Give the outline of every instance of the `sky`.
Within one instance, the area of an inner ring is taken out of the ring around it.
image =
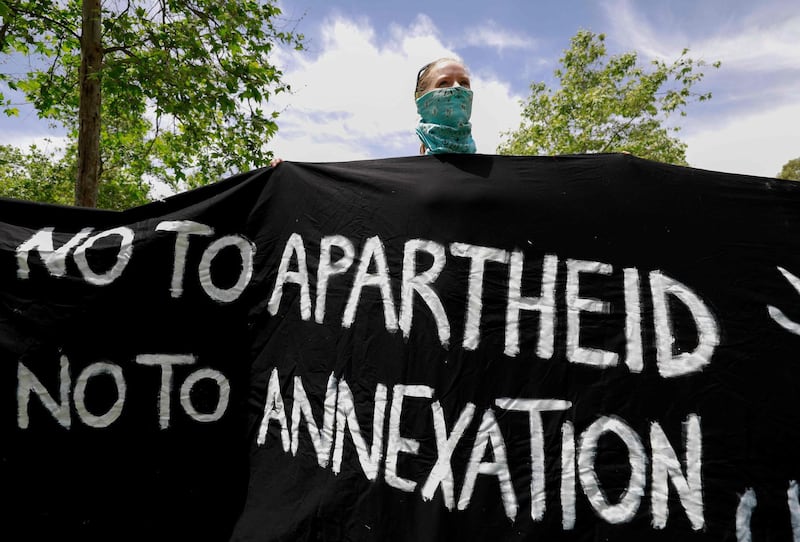
[[[637,51],[643,64],[657,58],[671,63],[688,46],[692,58],[723,62],[719,70],[708,67],[697,92],[712,92],[712,100],[690,105],[684,118],[679,119],[681,138],[688,144],[687,159],[694,168],[773,177],[788,160],[800,156],[800,6],[796,0],[674,0],[658,2],[629,0],[485,1],[280,0],[283,27],[305,34],[306,51],[276,51],[273,58],[293,88],[270,103],[280,112],[278,133],[266,146],[285,160],[312,162],[346,161],[418,154],[419,143],[414,131],[417,119],[413,96],[416,73],[425,63],[443,56],[457,56],[469,66],[474,94],[473,133],[480,153],[495,153],[503,133],[519,127],[521,106],[533,81],[556,85],[553,73],[572,36],[581,28],[605,35],[610,54]],[[33,111],[24,109],[18,119],[0,119],[0,143],[24,144],[59,135],[38,121]]]

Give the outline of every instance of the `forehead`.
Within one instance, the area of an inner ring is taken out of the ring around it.
[[[455,61],[449,60],[440,63],[434,66],[431,71],[431,79],[437,79],[443,77],[468,77],[468,74],[464,65]]]

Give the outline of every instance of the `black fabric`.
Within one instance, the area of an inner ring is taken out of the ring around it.
[[[344,163],[285,163],[121,213],[0,201],[0,482],[4,540],[579,540],[738,540],[790,540],[799,538],[800,359],[800,184],[670,166],[623,155],[544,157],[444,155]],[[439,482],[423,492],[442,450],[442,419],[451,452],[452,500]],[[382,439],[375,468],[355,449],[353,415],[369,455],[374,438]],[[516,272],[524,309],[509,301]],[[382,410],[385,416],[376,435],[372,417]],[[319,431],[312,440],[308,408]],[[463,434],[452,436],[461,415]]]

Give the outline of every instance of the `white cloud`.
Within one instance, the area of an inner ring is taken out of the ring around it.
[[[647,57],[673,61],[687,45],[692,57],[709,61],[722,60],[722,69],[713,72],[707,71],[706,89],[714,92],[714,100],[704,109],[702,118],[685,121],[686,134],[682,139],[688,144],[687,159],[691,165],[705,169],[763,176],[775,176],[784,163],[800,153],[797,123],[800,118],[800,52],[800,15],[795,2],[752,3],[748,12],[735,17],[724,17],[724,3],[697,4],[689,16],[704,17],[716,14],[715,24],[707,26],[707,34],[689,37],[680,25],[680,18],[688,15],[684,12],[662,11],[657,26],[646,18],[636,4],[628,0],[610,0],[604,4],[615,41],[626,49],[635,49]]]
[[[0,145],[8,145],[16,147],[26,152],[31,146],[35,146],[40,150],[46,153],[52,152],[59,156],[63,155],[64,148],[68,142],[67,136],[56,135],[53,133],[23,133],[4,130],[0,132]]]
[[[510,32],[509,30],[501,28],[495,21],[491,20],[480,26],[470,28],[466,30],[467,39],[466,44],[470,46],[485,47],[496,48],[500,53],[505,49],[532,49],[535,45],[535,41],[529,37],[521,34]]]
[[[321,44],[313,48],[319,53],[313,57],[308,51],[287,56],[281,52],[280,61],[286,66],[284,78],[292,85],[293,93],[275,99],[271,104],[281,110],[278,133],[268,146],[275,154],[287,160],[306,161],[342,161],[418,154],[419,143],[414,131],[417,119],[413,96],[416,75],[419,68],[431,60],[443,56],[458,56],[439,37],[436,27],[428,17],[420,15],[409,27],[394,25],[384,34],[378,35],[367,19],[356,20],[340,17],[329,19],[323,23]],[[508,84],[473,69],[471,75],[475,95],[473,111],[473,133],[480,153],[494,153],[499,140],[499,132],[515,127],[518,120],[518,97],[512,95]]]
[[[634,6],[629,0],[613,0],[604,4],[615,40],[650,57],[668,60],[675,59],[684,47],[690,47],[693,56],[705,58],[710,61],[721,60],[726,71],[760,72],[786,70],[800,70],[800,54],[797,49],[800,42],[800,14],[791,3],[762,6],[753,2],[753,10],[747,17],[743,17],[734,24],[708,25],[709,33],[699,38],[689,36],[677,29],[661,24],[658,31]]]
[[[797,123],[800,118],[800,104],[796,103],[746,115],[738,115],[719,125],[710,127],[684,138],[688,146],[687,159],[692,166],[712,170],[771,177],[775,176],[787,161],[800,155]]]
[[[501,133],[518,128],[521,118],[521,107],[519,103],[522,97],[512,94],[509,85],[501,81],[477,78],[478,82],[472,85],[476,90],[474,101],[472,120],[473,126],[473,135],[479,152],[485,154],[494,154],[502,138]]]
[[[756,72],[786,70],[800,70],[800,15],[794,15],[784,19],[779,19],[768,24],[743,28],[726,36],[717,36],[698,42],[692,49],[702,52],[707,59],[720,59],[727,69],[749,72]]]

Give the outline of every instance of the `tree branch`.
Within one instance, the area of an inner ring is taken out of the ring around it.
[[[140,59],[137,55],[133,53],[130,46],[114,46],[112,47],[107,47],[103,49],[103,54],[108,54],[118,52],[123,52],[128,56],[136,59]],[[136,45],[141,45],[140,43]]]
[[[631,118],[622,126],[617,130],[614,133],[607,141],[605,145],[600,152],[603,153],[607,151],[612,143],[617,140],[621,132],[630,127],[633,122],[634,121],[639,118],[638,114],[637,116]]]
[[[39,13],[34,12],[13,6],[9,6],[10,10],[17,15],[24,15],[34,19],[38,19],[60,28],[73,37],[78,40],[80,40],[80,34],[68,25]]]
[[[8,29],[11,24],[11,21],[5,21],[3,25],[0,29],[0,53],[5,49],[5,42]]]

